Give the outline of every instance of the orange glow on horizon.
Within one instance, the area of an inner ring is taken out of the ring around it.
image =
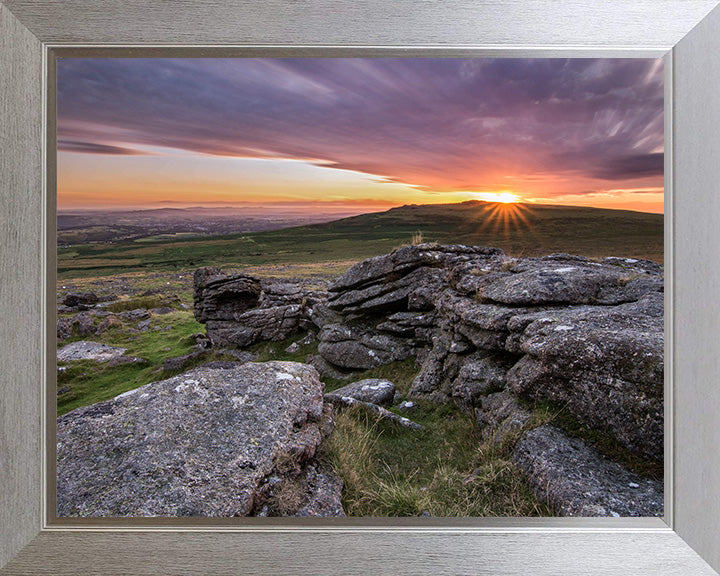
[[[323,205],[323,210],[332,212],[328,204],[351,208],[357,213],[382,211],[405,204],[449,204],[473,200],[510,205],[554,204],[663,213],[663,189],[656,179],[648,178],[608,187],[606,182],[584,177],[547,173],[528,175],[481,175],[489,183],[486,189],[467,190],[419,185],[422,180],[418,174],[406,174],[406,178],[392,179],[365,172],[343,169],[302,160],[273,158],[261,159],[184,155],[146,156],[118,156],[61,152],[58,156],[58,209],[145,209],[173,206],[197,206],[294,203],[306,206],[307,212],[313,212]]]

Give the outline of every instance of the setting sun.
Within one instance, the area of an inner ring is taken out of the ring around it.
[[[483,192],[481,193],[474,193],[473,195],[476,199],[485,201],[489,202],[510,203],[515,203],[520,201],[521,197],[511,192]]]

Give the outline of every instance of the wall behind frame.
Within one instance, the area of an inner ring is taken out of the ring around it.
[[[718,33],[720,29],[720,10],[715,10],[681,41],[673,51],[674,75],[674,221],[676,230],[674,252],[675,292],[675,349],[674,353],[675,401],[675,483],[674,530],[716,570],[720,569],[720,405],[720,215],[720,60],[718,53]]]
[[[0,457],[0,567],[37,534],[40,527],[41,461],[40,398],[43,366],[42,355],[44,328],[41,317],[42,289],[42,154],[41,150],[42,108],[42,44],[0,3],[0,220]],[[33,508],[28,502],[37,502]]]

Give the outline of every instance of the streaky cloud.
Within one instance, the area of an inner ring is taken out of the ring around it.
[[[147,152],[130,148],[98,143],[59,139],[57,145],[57,150],[62,151],[90,154],[121,155],[129,156],[140,155],[147,155]]]

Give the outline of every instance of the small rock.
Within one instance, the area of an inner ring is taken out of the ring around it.
[[[307,335],[305,337],[298,341],[299,346],[300,345],[308,345],[314,342],[316,339],[314,332],[310,331],[309,331]]]
[[[126,348],[114,347],[95,342],[85,341],[79,341],[68,344],[57,351],[57,361],[62,362],[66,362],[76,360],[94,360],[100,362],[106,362],[124,355]]]
[[[206,334],[202,333],[194,333],[189,337],[194,340],[197,345],[201,348],[207,349],[212,347],[212,343]]]
[[[108,314],[98,325],[95,331],[96,334],[101,334],[109,329],[114,328],[122,328],[123,324],[121,320],[117,316],[113,314]]]
[[[140,321],[137,326],[137,329],[143,332],[147,331],[150,327],[151,323],[151,319],[145,319],[147,320]]]
[[[75,293],[68,293],[63,300],[64,305],[71,307],[76,307],[80,305],[92,305],[97,304],[99,300],[97,295],[92,292],[79,292]]]
[[[139,308],[119,313],[118,316],[119,316],[126,320],[132,321],[143,320],[149,318],[150,316],[149,312],[143,308]]]
[[[57,336],[60,341],[70,337],[74,334],[84,336],[92,335],[96,333],[96,329],[93,317],[90,312],[81,312],[69,318],[59,318],[57,321]]]
[[[163,363],[163,372],[169,372],[178,371],[184,368],[193,360],[194,360],[206,353],[203,351],[195,351],[182,356],[165,359]]]
[[[65,385],[57,389],[57,396],[67,393],[71,391],[71,389],[69,386]]]
[[[297,342],[295,342],[291,344],[285,349],[285,352],[290,353],[294,353],[298,351],[300,347]]]
[[[245,351],[230,349],[222,349],[215,352],[218,355],[225,355],[230,356],[234,358],[236,362],[243,363],[251,362],[257,358],[257,356],[249,351]]]
[[[404,413],[410,413],[414,412],[417,408],[417,403],[410,401],[403,401],[396,406],[397,410]]]
[[[380,405],[388,406],[392,404],[395,392],[395,386],[392,382],[382,379],[365,379],[350,384],[326,394],[326,398],[330,396],[343,397],[348,397],[365,402]]]

